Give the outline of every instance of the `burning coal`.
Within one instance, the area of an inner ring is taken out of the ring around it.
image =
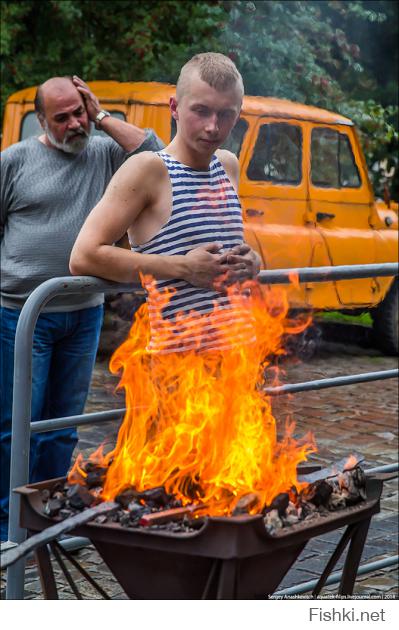
[[[170,298],[170,294],[155,294],[158,311],[154,315],[162,325],[158,329],[158,334],[164,341],[189,338],[197,339],[194,348],[184,352],[169,352],[154,354],[148,351],[150,329],[147,305],[143,305],[138,312],[128,338],[116,351],[111,359],[110,368],[113,373],[123,370],[119,387],[125,388],[127,412],[119,432],[117,443],[113,452],[104,455],[101,448],[85,463],[78,458],[68,478],[69,483],[96,488],[94,493],[101,500],[112,500],[126,492],[132,491],[140,504],[140,495],[161,488],[168,500],[167,507],[203,506],[203,513],[210,515],[230,515],[236,513],[242,501],[249,495],[256,497],[246,512],[259,513],[281,493],[286,493],[294,486],[299,493],[306,485],[297,480],[297,468],[315,449],[313,437],[308,434],[301,442],[293,438],[294,425],[286,425],[283,437],[278,440],[276,422],[272,414],[270,398],[263,391],[265,371],[271,356],[282,353],[282,338],[284,334],[301,332],[308,323],[294,324],[287,320],[288,306],[284,291],[275,288],[262,291],[256,283],[250,283],[239,292],[234,286],[228,290],[230,303],[236,313],[240,308],[253,329],[250,342],[233,347],[231,340],[239,337],[242,332],[242,318],[232,319],[216,305],[213,313],[202,315],[194,312],[178,315],[176,321],[162,319],[162,310]],[[202,349],[210,330],[217,332],[220,350],[210,352]],[[150,283],[150,291],[157,292]]]
[[[304,483],[301,492],[293,485],[288,492],[279,493],[270,504],[263,507],[257,511],[262,515],[266,532],[272,536],[279,536],[294,525],[312,525],[315,519],[326,518],[331,513],[349,508],[367,499],[365,474],[357,463],[352,469],[347,468],[333,476],[310,483]],[[178,533],[189,533],[202,528],[209,510],[209,505],[199,502],[183,506],[181,500],[167,493],[163,486],[140,492],[130,485],[116,496],[111,510],[93,517],[97,524],[118,523],[121,527],[161,530]],[[50,489],[41,490],[44,514],[65,520],[101,502],[101,486],[92,487],[91,484],[105,478],[105,470],[88,462],[84,467],[86,474],[86,485],[65,483],[58,483]],[[260,506],[260,496],[254,492],[241,497],[236,503],[231,516],[242,516],[250,514]],[[329,474],[329,468],[319,471],[320,475]],[[346,466],[351,466],[350,457]]]

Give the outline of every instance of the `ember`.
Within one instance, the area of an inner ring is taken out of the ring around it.
[[[279,493],[270,504],[259,510],[260,495],[253,493],[242,496],[236,503],[232,516],[251,514],[255,510],[263,515],[266,532],[274,536],[278,530],[301,522],[324,517],[331,512],[348,507],[366,499],[366,479],[362,469],[357,466],[351,470],[340,473],[335,477],[317,481],[306,486],[299,493],[296,487],[291,488],[289,493]],[[203,516],[208,513],[209,505],[202,503],[182,506],[181,502],[172,495],[168,495],[163,487],[153,489],[139,493],[132,487],[128,487],[114,499],[120,506],[119,510],[96,517],[95,522],[103,524],[107,522],[119,523],[122,527],[164,529],[176,532],[187,532],[196,530],[204,524]],[[50,495],[47,490],[43,491],[42,498],[44,505],[43,512],[49,516],[57,516],[63,520],[88,507],[92,507],[98,503],[98,497],[83,486],[66,482],[62,487],[57,484]]]

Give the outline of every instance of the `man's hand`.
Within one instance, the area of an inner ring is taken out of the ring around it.
[[[222,265],[228,264],[228,273],[224,284],[232,284],[236,282],[243,282],[246,280],[255,279],[260,271],[260,259],[257,253],[248,245],[244,243],[234,247],[223,254],[220,260]]]
[[[184,278],[187,282],[194,286],[209,289],[215,289],[215,281],[228,272],[228,264],[221,262],[222,257],[220,253],[222,248],[221,243],[212,243],[207,245],[198,247],[192,250],[184,256],[187,268]]]
[[[89,118],[93,122],[94,122],[98,113],[101,109],[100,104],[98,99],[91,91],[87,84],[81,79],[78,76],[74,75],[72,80],[75,86],[82,96],[84,101]]]

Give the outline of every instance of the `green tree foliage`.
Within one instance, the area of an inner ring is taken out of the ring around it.
[[[385,184],[390,183],[397,199],[399,187],[397,113],[397,46],[395,38],[397,34],[397,4],[392,2],[344,1],[296,1],[274,2],[234,0],[230,2],[228,16],[221,33],[221,38],[232,59],[237,62],[243,75],[247,93],[282,97],[337,111],[353,119],[358,127],[376,192],[381,195]]]
[[[226,14],[220,2],[183,2],[179,0],[111,0],[23,0],[19,2],[6,1],[1,1],[2,13],[1,60],[3,91],[3,102],[15,90],[40,83],[54,75],[78,74],[87,80],[113,80],[126,81],[149,80],[172,81],[176,79],[178,69],[195,51],[202,50],[204,46],[216,46],[217,24]]]
[[[391,182],[394,168],[394,190],[398,193],[397,134],[397,3],[386,0],[317,1],[211,0],[198,1],[166,0],[85,0],[22,0],[18,2],[2,0],[1,45],[2,105],[13,91],[42,82],[50,76],[76,73],[88,80],[112,79],[122,81],[153,80],[175,82],[180,67],[192,54],[205,50],[217,50],[230,55],[242,72],[247,93],[278,96],[332,109],[350,117],[357,123],[377,193],[381,194],[386,180]]]

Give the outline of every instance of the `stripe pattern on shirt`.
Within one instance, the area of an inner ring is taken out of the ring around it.
[[[243,243],[243,227],[241,206],[237,195],[222,165],[216,156],[213,157],[207,171],[197,171],[179,162],[161,150],[158,154],[164,162],[169,174],[172,190],[172,210],[167,222],[154,237],[145,243],[137,246],[132,246],[133,251],[145,254],[176,255],[184,255],[196,247],[214,242],[222,243],[224,251]],[[166,339],[162,331],[164,327],[159,317],[159,307],[156,294],[149,292],[148,302],[151,331],[151,339],[148,350],[155,352],[172,352],[189,350],[200,347],[202,349],[221,349],[227,342],[219,337],[217,322],[226,324],[234,318],[234,331],[240,330],[237,339],[231,338],[229,344],[242,343],[242,337],[252,336],[252,327],[249,322],[247,309],[238,304],[232,304],[228,297],[218,292],[195,287],[182,280],[161,280],[155,282],[156,290],[162,293],[165,289],[174,288],[175,290],[168,304],[162,308],[162,319],[170,323],[176,320],[176,316],[181,313],[201,316],[201,333],[198,329],[198,322],[183,322],[187,325],[182,327],[181,316],[175,332]],[[209,313],[209,321],[205,320]]]

